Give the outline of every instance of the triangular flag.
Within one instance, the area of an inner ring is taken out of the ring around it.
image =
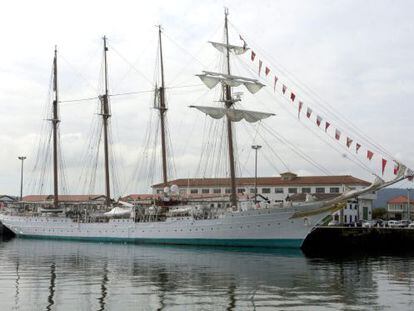
[[[357,154],[361,146],[359,143],[356,143],[356,152]]]
[[[394,166],[394,170],[393,171],[394,175],[397,175],[399,170],[399,163],[398,163],[394,161],[395,162]]]
[[[260,59],[259,62],[259,72],[258,73],[260,77],[262,65],[262,61]]]
[[[296,96],[295,95],[292,91],[291,94],[290,98],[292,101],[293,103],[294,101]]]
[[[347,141],[346,144],[348,148],[350,147],[353,141],[351,138],[347,137]]]
[[[251,61],[255,61],[254,60],[256,56],[256,53],[253,51],[251,51]]]
[[[306,114],[307,118],[310,118],[312,113],[312,109],[308,107],[307,109],[307,113]]]
[[[337,128],[335,131],[335,138],[336,140],[340,140],[341,133]]]
[[[298,110],[298,120],[300,117],[300,113],[301,111],[303,106],[303,102],[301,101],[299,101]]]
[[[325,124],[325,132],[327,132],[328,127],[329,129],[330,123],[326,121]]]
[[[320,126],[322,119],[322,117],[318,115],[316,119],[316,123],[318,127]]]
[[[285,94],[285,93],[287,89],[287,88],[284,84],[282,87],[282,93]]]
[[[270,72],[270,70],[266,65],[265,70],[265,74],[267,77]]]
[[[274,91],[275,93],[276,86],[277,80],[278,82],[278,79],[275,75],[274,80]]]
[[[374,154],[372,151],[368,150],[367,151],[367,157],[370,161],[371,160]]]
[[[387,163],[387,160],[383,158],[382,161],[382,175],[384,175],[384,171]]]

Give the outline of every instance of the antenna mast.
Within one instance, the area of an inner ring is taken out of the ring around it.
[[[100,95],[101,107],[101,113],[103,121],[104,141],[104,158],[105,180],[106,206],[109,207],[111,203],[110,192],[110,184],[109,163],[108,140],[108,120],[111,116],[109,109],[108,86],[108,76],[107,57],[107,53],[108,49],[106,41],[106,36],[103,37],[104,45],[104,83],[105,91],[104,95]]]
[[[233,143],[232,124],[231,120],[227,117],[227,128],[228,140],[229,158],[230,168],[231,190],[230,201],[233,206],[237,206],[236,181],[235,171],[234,150]],[[227,71],[227,75],[231,75],[230,64],[229,34],[228,33],[228,8],[225,8],[225,25],[226,47]],[[231,87],[227,84],[223,86],[223,93],[225,96],[225,104],[227,109],[231,107],[234,103],[231,92]]]
[[[163,60],[162,43],[162,38],[161,34],[162,32],[161,25],[159,25],[159,47],[160,59],[161,81],[161,85],[159,88],[159,106],[158,108],[160,113],[161,133],[162,157],[162,161],[163,183],[167,184],[168,180],[167,169],[166,146],[165,135],[166,137],[165,128],[165,114],[167,110],[166,106],[165,97],[165,93],[164,70]]]
[[[58,145],[58,125],[60,121],[58,117],[58,93],[57,70],[57,47],[55,46],[54,54],[53,69],[53,89],[54,93],[53,106],[53,115],[51,120],[52,124],[53,134],[53,165],[54,187],[54,198],[53,200],[54,208],[58,208],[58,149],[57,151]]]

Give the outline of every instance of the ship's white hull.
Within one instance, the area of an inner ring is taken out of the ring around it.
[[[71,239],[78,240],[148,243],[205,245],[231,246],[266,247],[300,247],[306,237],[316,224],[330,212],[327,212],[311,216],[299,218],[291,218],[294,212],[291,208],[268,208],[228,213],[219,218],[213,219],[196,220],[191,217],[173,217],[161,222],[135,222],[130,219],[112,219],[108,222],[100,223],[88,223],[76,222],[64,217],[24,216],[0,215],[1,222],[19,237]]]

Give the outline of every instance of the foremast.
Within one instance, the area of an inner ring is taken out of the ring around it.
[[[108,130],[108,123],[111,116],[109,105],[108,82],[108,74],[107,53],[108,49],[107,44],[107,40],[106,36],[103,37],[104,57],[104,94],[100,96],[101,107],[101,111],[100,115],[102,116],[103,124],[104,148],[104,161],[105,183],[105,194],[106,198],[105,202],[107,207],[111,206],[110,187],[110,182],[109,159],[109,153]]]
[[[234,153],[233,138],[233,134],[232,123],[228,117],[226,121],[227,125],[228,146],[229,156],[230,177],[231,183],[231,190],[230,201],[232,206],[237,206],[236,181],[235,166]],[[225,8],[225,25],[226,47],[226,52],[227,74],[231,76],[230,59],[229,39],[228,28],[228,10],[229,9]],[[225,105],[228,110],[234,103],[232,97],[231,87],[227,84],[223,84],[223,95],[225,95]]]
[[[54,208],[58,208],[59,201],[58,192],[58,128],[60,120],[58,114],[58,103],[59,99],[58,88],[57,54],[57,47],[55,46],[54,54],[53,69],[53,87],[54,97],[52,106],[52,119],[50,120],[52,123],[53,148],[53,185],[54,191],[53,202]]]

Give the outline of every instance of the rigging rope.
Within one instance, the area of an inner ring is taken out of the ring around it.
[[[392,154],[383,147],[377,143],[372,140],[369,136],[365,134],[350,120],[344,116],[340,116],[330,104],[326,102],[314,91],[309,87],[302,83],[290,72],[281,65],[270,55],[267,55],[259,46],[259,50],[267,58],[271,60],[270,64],[275,65],[271,62],[278,64],[274,67],[283,73],[295,83],[299,86],[299,90],[303,87],[305,94],[312,98],[314,102],[318,102],[322,105],[322,109],[328,114],[332,114],[336,120],[342,124],[343,128],[347,128],[356,136],[363,139],[357,139],[360,141],[368,143],[368,145],[373,146],[377,150],[386,155],[390,158],[394,160]],[[232,26],[233,28],[240,32],[233,24]]]

